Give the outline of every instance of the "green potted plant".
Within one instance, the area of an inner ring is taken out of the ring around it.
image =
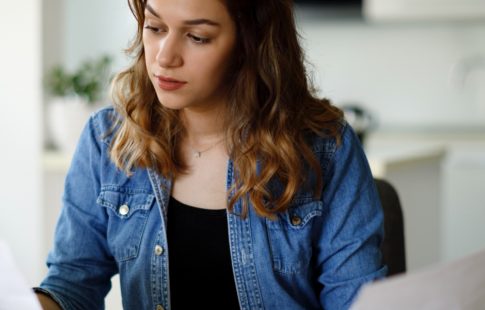
[[[84,61],[75,71],[71,72],[67,71],[63,66],[57,65],[47,72],[44,81],[47,92],[50,96],[47,113],[49,135],[54,145],[60,150],[69,153],[73,152],[82,129],[89,116],[102,105],[102,101],[104,98],[109,80],[109,71],[112,60],[110,56],[104,55],[97,58]]]
[[[112,60],[109,55],[104,55],[96,59],[89,59],[83,62],[76,71],[69,73],[63,66],[59,65],[54,66],[47,74],[45,78],[45,85],[49,94],[55,97],[78,97],[84,100],[87,104],[92,105],[101,99],[108,81],[109,70]]]

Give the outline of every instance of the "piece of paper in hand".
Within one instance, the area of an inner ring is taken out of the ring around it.
[[[6,243],[0,240],[0,310],[10,310],[14,309],[31,310],[41,310],[41,307],[35,295],[22,276],[16,266],[11,252]]]
[[[442,310],[446,309],[455,310],[485,310],[485,249],[472,255],[448,263],[430,267],[408,274],[400,275],[372,283],[363,287],[351,309],[352,310]]]

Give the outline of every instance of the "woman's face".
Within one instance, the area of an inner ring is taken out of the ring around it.
[[[236,40],[236,27],[225,6],[221,0],[148,0],[145,12],[145,21],[143,33],[143,41],[147,71],[154,87],[159,101],[168,108],[175,109],[191,108],[196,109],[204,109],[221,105],[225,99],[225,78],[231,59]]]

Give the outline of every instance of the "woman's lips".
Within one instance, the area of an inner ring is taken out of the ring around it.
[[[176,90],[184,86],[187,82],[177,80],[172,78],[161,76],[155,76],[157,79],[158,84],[160,88],[167,91],[171,91]]]

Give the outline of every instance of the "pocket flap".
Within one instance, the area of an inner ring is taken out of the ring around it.
[[[147,211],[152,207],[155,196],[152,194],[148,193],[144,190],[128,190],[120,188],[117,189],[113,188],[102,189],[97,199],[97,203],[102,206],[112,210],[115,213],[121,218],[128,218],[137,211]]]
[[[287,211],[279,215],[277,220],[273,221],[269,219],[269,227],[275,229],[281,229],[282,226],[291,228],[292,229],[300,229],[304,227],[313,217],[317,216],[321,216],[323,212],[323,203],[320,201],[311,201],[303,204],[290,207]]]

